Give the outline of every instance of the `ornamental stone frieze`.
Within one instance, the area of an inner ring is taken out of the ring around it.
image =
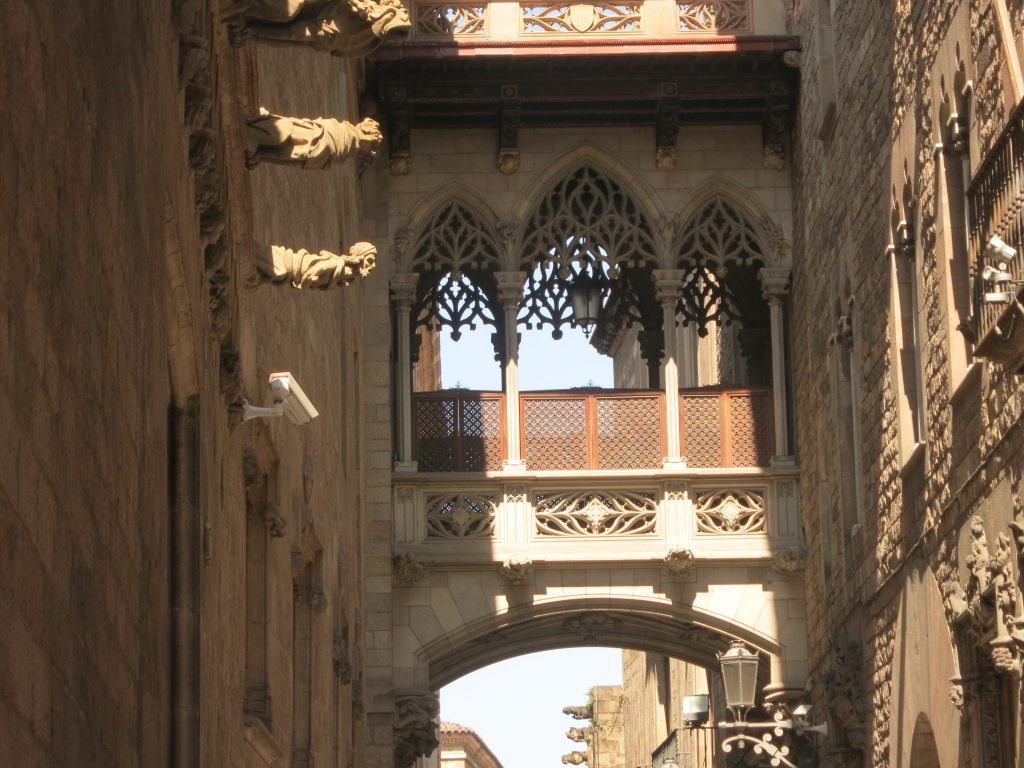
[[[409,691],[396,694],[396,707],[394,733],[395,768],[410,768],[419,757],[431,755],[439,747],[439,738],[438,734],[440,705],[438,694],[432,691]]]
[[[246,119],[245,140],[246,163],[251,168],[263,162],[297,165],[305,169],[325,169],[335,162],[343,162],[355,155],[372,161],[383,139],[378,122],[369,117],[356,124],[332,118],[307,118],[277,115],[262,109],[260,115]]]
[[[296,289],[310,288],[325,289],[349,285],[358,277],[366,278],[375,266],[377,250],[373,244],[366,242],[357,242],[351,246],[349,254],[338,254],[325,250],[315,253],[302,249],[292,249],[281,245],[255,246],[255,273],[249,279],[251,288],[263,283],[279,284],[289,282]]]
[[[385,41],[399,41],[408,38],[412,28],[409,13],[400,0],[237,0],[234,7],[225,16],[236,42],[252,36],[270,44],[308,46],[320,51],[348,58],[365,56]]]

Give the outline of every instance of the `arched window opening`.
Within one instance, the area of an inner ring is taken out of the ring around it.
[[[527,235],[520,251],[520,267],[527,275],[518,322],[527,331],[550,328],[553,339],[562,339],[563,327],[578,327],[572,311],[568,289],[582,279],[600,280],[603,285],[601,307],[591,345],[601,354],[610,355],[621,330],[637,323],[642,329],[637,338],[649,371],[645,385],[656,389],[659,382],[658,367],[662,356],[661,313],[654,295],[652,271],[657,264],[657,252],[650,225],[637,203],[617,182],[590,166],[583,166],[563,177],[540,203],[526,226]]]
[[[676,315],[684,331],[683,338],[696,346],[695,384],[703,385],[743,386],[771,384],[772,374],[769,307],[764,298],[759,272],[765,266],[763,249],[756,231],[738,208],[723,198],[714,198],[684,225],[682,238],[677,253],[677,266],[684,271],[682,295],[676,307]]]

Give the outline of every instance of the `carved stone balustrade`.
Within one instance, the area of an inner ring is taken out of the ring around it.
[[[785,34],[783,3],[779,0],[758,0],[756,13],[752,13],[755,0],[627,0],[623,2],[598,2],[567,4],[558,2],[459,0],[440,2],[418,0],[412,4],[413,40],[454,40],[468,42],[479,40],[533,40],[555,38],[616,38],[654,37],[659,39],[756,36]]]

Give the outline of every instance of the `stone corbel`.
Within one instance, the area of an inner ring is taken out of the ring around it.
[[[773,552],[771,563],[772,570],[781,575],[792,575],[804,569],[806,557],[806,549],[802,546],[793,546]]]
[[[692,550],[685,548],[674,548],[667,553],[663,560],[665,568],[669,570],[675,577],[687,577],[695,571],[696,567],[696,563],[695,556]]]
[[[502,174],[509,175],[515,174],[519,170],[520,158],[518,142],[521,114],[517,86],[507,85],[501,88],[501,100],[499,108],[499,129],[498,152],[496,162],[497,167]]]
[[[513,585],[522,585],[527,584],[533,573],[533,562],[525,558],[509,558],[502,563],[499,569],[502,579]]]
[[[351,58],[365,56],[385,41],[399,41],[408,38],[412,28],[409,13],[400,0],[238,0],[224,15],[234,42],[240,43],[252,36],[270,44],[304,46],[334,55]]]
[[[396,692],[395,700],[396,710],[394,722],[394,746],[395,768],[410,768],[420,756],[426,757],[433,753],[439,746],[438,730],[439,726],[440,704],[438,695],[435,691],[421,690]]]
[[[296,289],[310,288],[325,289],[351,284],[357,277],[366,278],[375,266],[377,250],[373,244],[366,242],[357,242],[351,246],[349,254],[338,254],[325,250],[313,253],[303,249],[293,249],[278,245],[256,245],[255,250],[255,273],[249,278],[249,287],[255,287],[263,283],[273,283],[278,284],[288,282]]]
[[[371,118],[365,118],[357,124],[331,118],[307,118],[277,115],[261,109],[259,116],[247,118],[245,132],[245,149],[247,165],[252,168],[262,162],[297,165],[305,169],[325,169],[335,162],[343,162],[353,155],[369,159],[374,158],[383,139],[378,122]]]
[[[414,554],[407,553],[393,556],[392,569],[393,581],[400,586],[414,586],[423,582],[427,574],[427,568],[425,564],[417,560]]]
[[[680,103],[673,93],[669,98],[662,98],[659,102],[656,119],[656,152],[655,165],[660,170],[670,170],[676,167],[678,157],[677,150],[677,143],[679,124]]]

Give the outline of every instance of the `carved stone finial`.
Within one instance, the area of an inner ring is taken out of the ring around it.
[[[305,169],[325,169],[335,162],[343,162],[353,155],[359,155],[371,159],[375,157],[383,139],[378,122],[369,117],[356,124],[332,118],[303,118],[277,115],[261,110],[261,115],[246,120],[246,161],[250,168],[264,162],[298,165]]]
[[[409,768],[421,756],[428,756],[436,750],[439,744],[438,732],[440,705],[437,693],[432,691],[417,691],[397,694],[395,699],[396,707],[394,726],[395,768]]]
[[[673,574],[680,577],[688,575],[694,571],[696,566],[695,560],[695,556],[692,550],[685,548],[673,548],[665,555],[664,560],[665,567]]]
[[[407,553],[399,555],[395,555],[392,560],[393,581],[400,586],[413,586],[422,582],[427,574],[427,569],[424,563],[417,560],[414,554]]]
[[[509,583],[513,585],[522,585],[528,582],[533,573],[533,564],[531,560],[524,558],[511,558],[505,560],[500,567],[500,573],[502,578]]]
[[[345,57],[365,56],[385,40],[404,40],[411,32],[410,16],[400,0],[241,0],[228,19],[233,38],[237,41],[253,36],[272,44],[310,46],[317,50]]]
[[[791,575],[803,569],[805,564],[806,550],[801,546],[794,546],[775,551],[772,555],[772,569],[778,573],[784,575]]]
[[[367,242],[357,242],[351,246],[349,254],[337,254],[323,249],[315,254],[303,249],[293,249],[278,245],[256,246],[255,251],[256,272],[250,279],[250,285],[255,286],[265,282],[282,283],[289,281],[297,289],[310,288],[325,289],[352,284],[357,276],[365,278],[375,267],[377,247]]]
[[[568,765],[577,765],[587,764],[587,752],[573,751],[562,755],[561,760],[562,763]]]

